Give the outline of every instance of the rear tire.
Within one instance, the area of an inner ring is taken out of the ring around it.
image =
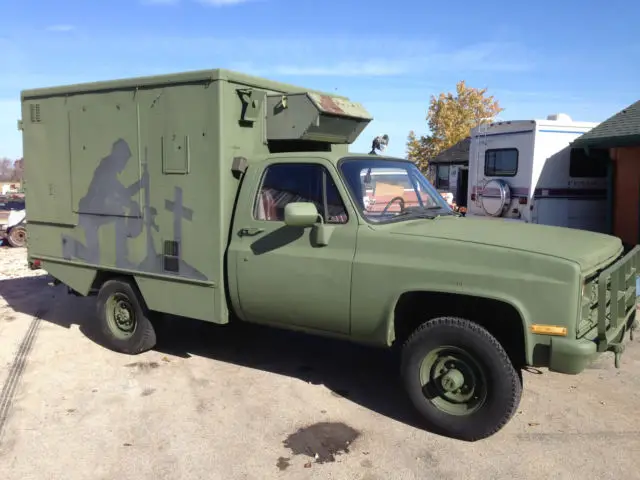
[[[522,391],[521,377],[503,347],[486,329],[468,320],[454,317],[442,317],[425,322],[409,338],[403,347],[401,367],[403,380],[409,397],[432,431],[461,440],[473,441],[489,437],[505,426],[515,413],[520,402]]]
[[[11,228],[7,237],[8,242],[12,247],[16,248],[25,247],[27,240],[27,236],[25,227],[21,225]]]
[[[117,352],[135,355],[151,349],[156,343],[156,332],[149,318],[149,313],[134,283],[127,279],[113,279],[105,282],[100,289],[97,296],[97,311],[99,322],[99,333],[104,344]]]

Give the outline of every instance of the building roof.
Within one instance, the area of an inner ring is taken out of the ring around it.
[[[605,148],[635,145],[640,145],[640,100],[617,113],[586,133],[576,139],[571,145],[573,147],[586,147]]]
[[[469,157],[470,137],[467,137],[447,149],[443,151],[431,160],[430,163],[468,163]]]

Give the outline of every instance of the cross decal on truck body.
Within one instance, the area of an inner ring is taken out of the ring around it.
[[[174,200],[165,200],[165,208],[173,213],[174,217],[174,240],[181,243],[182,237],[182,219],[192,220],[193,210],[183,206],[183,192],[181,188],[176,186],[174,189]]]

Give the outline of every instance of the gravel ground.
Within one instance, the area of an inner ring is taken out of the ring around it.
[[[401,390],[392,358],[388,354],[338,342],[255,327],[227,328],[185,321],[179,333],[174,325],[156,350],[134,357],[113,353],[96,343],[92,332],[93,300],[68,296],[62,286],[50,287],[46,274],[26,270],[24,249],[1,248],[0,259],[0,480],[55,479],[355,479],[359,480],[531,478],[558,479],[640,479],[640,341],[630,345],[622,359],[622,369],[614,369],[612,356],[605,356],[580,376],[564,376],[543,371],[525,373],[525,390],[519,413],[500,433],[484,441],[468,444],[424,432]],[[331,458],[316,441],[325,434],[336,442],[349,442],[348,451]]]

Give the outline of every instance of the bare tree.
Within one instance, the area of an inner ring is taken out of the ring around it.
[[[10,181],[12,178],[14,169],[13,167],[13,163],[10,159],[5,157],[5,158],[0,159],[0,180],[5,181]]]
[[[23,181],[24,173],[24,160],[25,159],[21,158],[15,161],[13,165],[13,168],[12,181],[18,182],[22,182]]]

